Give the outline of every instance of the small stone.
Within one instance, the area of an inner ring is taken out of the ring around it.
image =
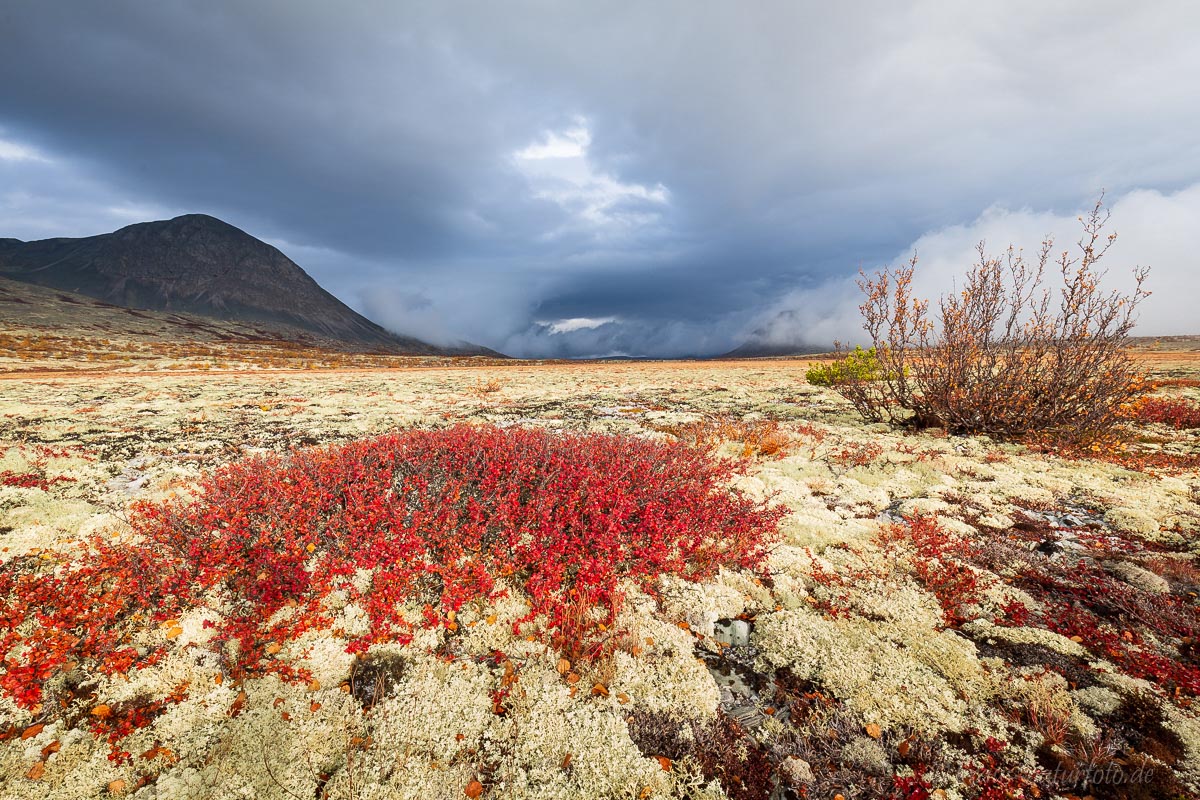
[[[813,782],[814,776],[809,762],[794,756],[790,756],[781,763],[781,773],[792,787],[800,787]]]
[[[1105,569],[1128,584],[1138,589],[1155,594],[1166,594],[1170,592],[1171,588],[1167,580],[1156,574],[1129,562],[1121,561],[1112,561],[1104,564]]]
[[[743,647],[749,645],[752,629],[750,624],[747,620],[727,619],[717,620],[714,629],[714,637],[717,641],[729,646],[738,646]]]

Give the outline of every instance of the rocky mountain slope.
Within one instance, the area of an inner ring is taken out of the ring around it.
[[[222,320],[263,325],[285,332],[299,329],[349,349],[424,355],[495,354],[473,345],[445,348],[390,332],[361,316],[318,285],[306,272],[276,248],[217,218],[193,213],[169,220],[134,224],[112,233],[82,238],[59,238],[28,242],[0,238],[0,277],[91,297],[114,305],[136,309],[189,313]]]

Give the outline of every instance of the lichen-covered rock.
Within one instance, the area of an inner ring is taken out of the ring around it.
[[[792,787],[802,787],[814,780],[814,775],[810,763],[794,756],[788,756],[781,764],[781,771]]]
[[[1104,564],[1105,569],[1136,588],[1155,594],[1168,594],[1171,589],[1169,582],[1161,576],[1127,561],[1113,561]]]

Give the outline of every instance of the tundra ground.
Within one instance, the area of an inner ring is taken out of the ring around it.
[[[507,625],[525,612],[520,592],[460,615],[455,629],[429,630],[404,646],[380,643],[363,656],[348,655],[332,631],[314,631],[279,654],[311,672],[308,684],[261,677],[230,681],[208,639],[205,608],[149,635],[168,641],[161,663],[127,676],[67,675],[55,707],[25,708],[0,698],[0,798],[153,797],[802,797],[823,798],[1192,797],[1200,786],[1200,619],[1196,607],[1200,584],[1200,429],[1132,420],[1124,440],[1082,457],[967,437],[865,426],[834,392],[805,384],[803,360],[535,365],[521,362],[384,369],[266,370],[251,359],[238,371],[211,370],[172,354],[168,363],[143,358],[126,371],[64,372],[54,359],[22,362],[41,372],[4,377],[0,388],[0,563],[62,553],[84,537],[127,537],[129,504],[186,495],[207,472],[245,455],[341,442],[403,429],[469,423],[677,438],[748,463],[737,489],[788,509],[764,573],[726,571],[704,585],[665,580],[651,595],[631,589],[613,633],[622,639],[610,656],[560,671],[561,653]],[[1148,364],[1161,383],[1157,396],[1195,405],[1200,399],[1197,353],[1155,353]],[[163,701],[170,707],[121,741],[122,759],[94,733],[95,711]]]

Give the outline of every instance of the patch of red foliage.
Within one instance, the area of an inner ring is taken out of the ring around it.
[[[1005,569],[1015,574],[1009,582],[1034,597],[1042,606],[1037,612],[1016,601],[1003,608],[1004,615],[994,622],[1003,625],[1030,625],[1058,633],[1075,640],[1097,656],[1113,662],[1131,676],[1153,681],[1177,698],[1200,696],[1200,656],[1193,652],[1193,643],[1200,640],[1200,611],[1186,598],[1172,594],[1156,594],[1130,585],[1087,561],[1054,561],[1021,547],[1011,547],[999,542],[980,542],[948,533],[938,525],[935,517],[915,516],[906,523],[887,526],[879,535],[880,544],[891,550],[901,547],[915,579],[940,600],[947,626],[955,627],[970,619],[968,608],[979,601],[981,592],[997,580],[984,581],[972,567],[977,566],[994,571]]]
[[[825,569],[820,562],[814,559],[811,564],[811,578],[817,585],[829,590],[815,596],[816,607],[833,618],[846,617],[851,613],[853,604],[852,595],[853,588],[868,582],[884,580],[888,576],[884,570],[871,566],[862,556],[861,552],[851,547],[846,547],[847,551],[855,555],[860,561],[861,566],[850,567],[844,566],[835,571]],[[812,558],[811,550],[806,549],[808,556]]]
[[[931,515],[915,515],[904,522],[883,527],[876,538],[889,552],[896,552],[901,545],[909,556],[908,563],[914,577],[921,585],[937,597],[942,608],[946,624],[953,627],[968,621],[967,608],[980,602],[980,592],[988,586],[968,563],[974,558],[975,546],[970,540],[951,533],[938,525],[936,517]],[[1027,610],[1021,604],[1014,604],[1008,611],[1009,618],[1024,620]]]
[[[61,483],[74,482],[78,479],[67,476],[56,476],[52,478],[47,478],[44,473],[38,472],[19,473],[11,470],[0,471],[0,485],[13,487],[28,488],[37,488],[47,492],[50,487]]]
[[[1139,422],[1164,424],[1177,429],[1187,429],[1200,428],[1200,407],[1183,399],[1175,398],[1145,397],[1131,405],[1126,414],[1127,418]]]
[[[117,762],[129,762],[133,754],[119,747],[120,741],[138,729],[149,725],[170,706],[179,704],[186,698],[189,684],[185,682],[177,686],[164,698],[126,704],[119,709],[110,709],[109,713],[91,720],[91,727],[94,734],[107,740],[111,747],[110,760]],[[158,754],[161,749],[157,746],[152,750],[142,754],[142,758],[149,759]]]
[[[1174,475],[1200,468],[1200,454],[1141,450],[1114,443],[1094,444],[1089,447],[1030,441],[1028,443],[1035,452],[1051,453],[1065,459],[1102,461],[1135,471]]]
[[[1183,388],[1193,388],[1200,387],[1200,379],[1178,378],[1167,378],[1165,379],[1157,379],[1152,382],[1152,388],[1155,389],[1170,387]]]
[[[1022,569],[1017,585],[1041,601],[1044,607],[1035,621],[1039,626],[1074,639],[1098,656],[1112,661],[1130,675],[1157,683],[1171,695],[1200,696],[1200,666],[1194,658],[1174,650],[1182,643],[1190,654],[1190,645],[1200,634],[1200,614],[1192,604],[1177,596],[1154,594],[1135,588],[1080,560],[1072,567],[1061,569]]]
[[[893,776],[893,787],[891,792],[888,796],[888,800],[930,800],[933,787],[925,777],[925,767],[917,764],[911,775],[902,776],[898,775]]]
[[[1087,444],[1066,442],[1049,437],[1032,435],[1025,438],[1025,443],[1035,451],[1049,453],[1068,459],[1083,459],[1103,461],[1136,471],[1175,474],[1200,468],[1200,454],[1147,449],[1130,441],[1137,438],[1136,431],[1126,424],[1123,431],[1114,431]],[[1200,428],[1200,406],[1180,398],[1144,397],[1123,407],[1121,417],[1127,423],[1162,424],[1181,430]]]
[[[984,751],[979,758],[968,763],[965,768],[966,776],[963,784],[974,791],[976,800],[1015,800],[1019,798],[1037,797],[1041,794],[1036,785],[1025,776],[1014,774],[1011,765],[1003,763],[1002,756],[1009,744],[989,735],[984,742]]]
[[[332,626],[326,599],[336,590],[363,608],[371,623],[368,634],[347,638],[348,650],[360,653],[376,641],[408,641],[417,625],[457,630],[456,612],[502,593],[502,580],[525,589],[533,609],[519,624],[539,622],[552,643],[579,658],[598,654],[621,603],[620,583],[629,579],[648,587],[663,573],[697,581],[711,576],[722,566],[760,567],[783,511],[750,500],[727,488],[738,463],[714,460],[694,448],[627,437],[553,434],[542,430],[460,427],[439,431],[411,431],[338,446],[246,460],[223,468],[204,481],[192,500],[139,507],[132,520],[138,545],[94,539],[72,554],[17,558],[0,567],[0,688],[26,708],[39,704],[47,680],[68,667],[117,674],[153,663],[166,654],[167,637],[152,633],[156,646],[135,650],[134,637],[174,619],[217,589],[227,598],[229,613],[217,625],[217,641],[236,641],[238,655],[230,674],[273,672],[292,678],[305,678],[274,656],[280,645],[311,629]],[[354,580],[360,569],[371,573],[369,588]],[[402,615],[404,604],[421,610],[416,620]]]
[[[865,443],[850,443],[842,448],[832,452],[828,455],[828,460],[848,469],[869,465],[883,453],[883,446],[875,442],[867,442]]]

